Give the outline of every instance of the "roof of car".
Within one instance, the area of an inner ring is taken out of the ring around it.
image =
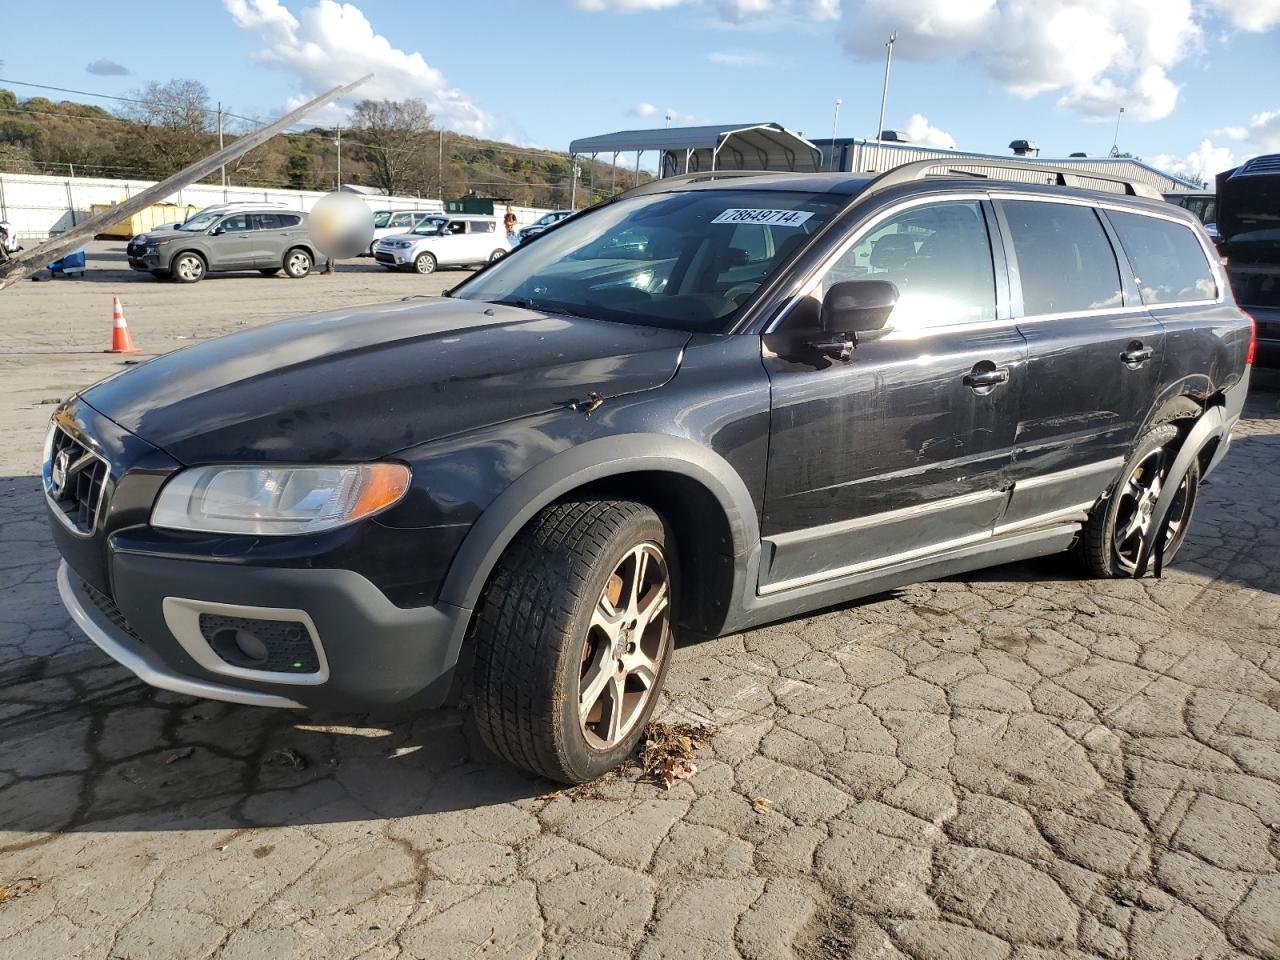
[[[865,176],[856,176],[845,172],[823,173],[801,173],[777,172],[720,180],[705,180],[672,184],[672,190],[736,189],[822,193],[853,195],[861,191],[874,178]]]

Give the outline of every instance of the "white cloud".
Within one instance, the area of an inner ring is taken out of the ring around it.
[[[1280,0],[1208,0],[1208,4],[1236,28],[1252,32],[1263,32],[1280,23]]]
[[[429,65],[420,52],[408,52],[395,46],[384,36],[375,32],[365,14],[355,4],[321,0],[295,15],[278,0],[223,0],[223,5],[238,26],[255,34],[265,46],[252,55],[256,63],[276,67],[296,76],[302,91],[289,100],[293,107],[336,85],[372,72],[375,77],[354,92],[356,98],[403,100],[416,97],[424,101],[442,127],[477,136],[494,136],[495,119],[464,92],[450,85],[439,70]]]
[[[740,25],[785,17],[797,17],[802,20],[821,22],[836,20],[840,18],[841,0],[717,0],[716,8],[719,18],[725,24]],[[611,12],[627,14],[660,10],[686,5],[697,5],[701,0],[570,0],[573,6],[585,12]]]
[[[1258,152],[1280,152],[1280,110],[1263,112],[1253,116],[1247,129],[1247,138],[1250,143],[1258,148]]]
[[[724,66],[760,66],[767,65],[773,62],[770,56],[760,51],[744,50],[731,50],[727,51],[716,51],[709,54],[707,58],[711,63]]]
[[[953,137],[948,133],[931,125],[925,116],[915,112],[904,127],[899,128],[910,137],[912,142],[925,146],[946,149],[956,149],[956,143]]]
[[[1247,128],[1242,126],[1228,126],[1211,131],[1213,136],[1234,141],[1242,141],[1248,138],[1249,132]]]
[[[659,118],[664,120],[669,116],[672,125],[677,126],[699,125],[711,122],[708,118],[681,112],[669,107],[664,110],[651,103],[642,101],[628,108],[625,115],[642,119]]]
[[[1175,175],[1206,182],[1212,184],[1217,173],[1232,168],[1236,163],[1232,148],[1215,146],[1208,137],[1201,141],[1200,146],[1183,157],[1178,157],[1166,154],[1153,157],[1150,162],[1153,166]]]
[[[864,0],[862,11],[846,31],[845,44],[856,55],[880,58],[886,37],[897,31],[896,57],[928,61],[965,59],[975,62],[1002,87],[1020,98],[1055,92],[1061,105],[1087,117],[1111,118],[1121,104],[1134,119],[1159,119],[1174,110],[1179,89],[1167,72],[1201,43],[1201,29],[1190,0]]]

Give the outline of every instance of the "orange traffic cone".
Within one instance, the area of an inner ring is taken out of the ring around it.
[[[118,297],[113,294],[113,318],[112,345],[110,349],[103,352],[119,354],[128,354],[141,352],[140,348],[135,347],[132,342],[125,318],[123,309]]]

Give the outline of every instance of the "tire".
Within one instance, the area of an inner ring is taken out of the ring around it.
[[[646,506],[628,501],[566,500],[545,509],[516,537],[500,560],[477,607],[472,634],[474,646],[473,699],[476,722],[483,739],[496,754],[527,771],[564,783],[588,783],[616,767],[634,752],[658,700],[673,647],[672,625],[674,561],[666,546],[673,541],[660,517]]]
[[[171,266],[172,279],[180,283],[192,283],[199,282],[204,277],[207,270],[207,266],[203,258],[196,252],[180,252],[173,260]]]
[[[500,259],[508,253],[508,250],[496,249],[489,254],[488,262],[492,263]]]
[[[277,268],[260,268],[259,273],[265,277],[273,277],[277,275],[280,270]]]
[[[286,252],[283,262],[283,269],[287,276],[293,279],[301,279],[310,273],[314,262],[310,253],[302,247],[295,247]]]
[[[413,266],[417,273],[425,275],[434,273],[437,268],[437,260],[433,254],[429,253],[424,253],[415,258]]]
[[[1093,508],[1076,548],[1077,557],[1086,572],[1098,578],[1131,577],[1136,567],[1134,562],[1141,547],[1153,532],[1143,518],[1154,504],[1176,451],[1180,432],[1172,423],[1153,427],[1143,436],[1122,469],[1112,490]],[[1193,463],[1171,507],[1171,518],[1164,551],[1164,564],[1170,563],[1185,541],[1195,505],[1200,477],[1199,463]]]

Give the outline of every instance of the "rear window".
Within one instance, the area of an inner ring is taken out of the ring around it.
[[[1107,309],[1120,306],[1123,302],[1117,261],[1109,240],[1095,212],[1087,206],[1035,201],[1003,201],[1002,207],[1011,232],[1022,289],[1024,316]]]
[[[1144,304],[1216,299],[1218,287],[1200,241],[1188,226],[1167,220],[1135,214],[1109,211],[1108,216],[1135,271]]]

